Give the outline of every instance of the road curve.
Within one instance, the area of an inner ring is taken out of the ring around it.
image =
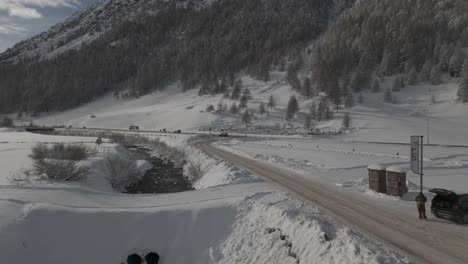
[[[348,226],[372,238],[377,238],[410,259],[413,263],[431,263],[435,264],[446,263],[454,264],[468,263],[468,238],[465,233],[456,232],[457,228],[447,228],[447,223],[431,221],[418,221],[405,215],[393,208],[383,205],[377,205],[367,200],[362,195],[337,188],[328,184],[309,179],[291,170],[277,167],[269,163],[242,156],[212,146],[210,141],[195,143],[196,147],[209,154],[232,163],[279,185],[302,200],[319,206]]]

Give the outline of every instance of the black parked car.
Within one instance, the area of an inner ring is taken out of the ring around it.
[[[468,194],[457,194],[453,191],[442,189],[432,189],[429,191],[436,194],[431,203],[431,210],[432,214],[438,218],[443,218],[455,221],[461,224],[468,224]]]
[[[228,137],[229,136],[227,132],[221,132],[219,135],[219,137]]]

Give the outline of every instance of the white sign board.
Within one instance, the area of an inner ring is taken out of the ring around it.
[[[421,162],[421,155],[422,137],[420,136],[411,136],[411,161],[410,159],[411,166],[411,170],[416,174],[420,174],[422,173]]]

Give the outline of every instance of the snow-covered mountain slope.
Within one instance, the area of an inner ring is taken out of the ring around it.
[[[63,110],[83,105],[107,93],[114,93],[120,96],[133,98],[166,88],[169,84],[180,82],[183,90],[203,88],[209,94],[223,93],[227,86],[231,86],[239,74],[246,71],[254,78],[268,80],[270,71],[288,67],[328,26],[330,19],[344,6],[333,0],[270,0],[266,1],[258,0],[212,1],[190,0],[115,1],[107,0],[75,15],[66,22],[28,41],[22,43],[0,55],[0,75],[6,77],[0,79],[0,112],[7,113],[18,111],[35,114],[52,110]],[[23,60],[19,58],[33,58]]]
[[[240,119],[240,114],[231,114],[227,111],[220,113],[215,112],[210,113],[206,111],[207,106],[211,104],[216,108],[219,103],[226,104],[229,108],[233,102],[238,104],[237,100],[224,99],[222,95],[212,95],[198,96],[198,91],[194,90],[183,92],[175,85],[162,92],[158,92],[135,99],[116,100],[113,96],[109,95],[81,107],[63,112],[43,116],[33,121],[39,125],[61,125],[77,127],[127,129],[131,125],[138,125],[143,130],[155,130],[166,129],[170,132],[179,129],[186,131],[193,131],[206,130],[212,127],[216,129],[232,127],[244,127]],[[290,89],[282,80],[284,73],[272,73],[272,80],[266,83],[247,77],[243,78],[243,89],[250,89],[253,97],[249,102],[249,108],[255,110],[260,102],[267,103],[270,95],[275,96],[278,106],[278,110],[274,110],[267,116],[257,116],[258,120],[253,123],[267,126],[272,126],[283,119],[283,111],[291,94]],[[23,122],[28,123],[27,117]]]
[[[51,58],[71,49],[79,49],[81,45],[90,43],[115,25],[126,20],[130,20],[143,13],[156,14],[160,8],[166,7],[171,4],[179,6],[184,6],[189,4],[195,7],[199,7],[212,1],[198,0],[184,0],[180,1],[162,0],[101,0],[100,2],[76,13],[64,21],[52,27],[48,30],[30,39],[20,42],[0,55],[0,61],[11,62],[16,62],[23,59],[39,58],[44,59]]]

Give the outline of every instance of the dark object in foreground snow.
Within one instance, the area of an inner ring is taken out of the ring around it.
[[[160,258],[158,254],[154,252],[149,252],[151,253],[148,253],[145,257],[146,264],[158,264],[159,260],[159,258]]]
[[[129,255],[127,258],[127,264],[141,264],[142,262],[142,258],[137,254],[136,253]]]

